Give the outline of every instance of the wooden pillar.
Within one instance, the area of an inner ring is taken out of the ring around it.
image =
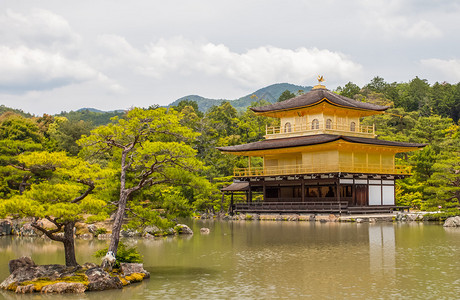
[[[263,184],[263,200],[265,203],[266,197],[266,183],[264,179]]]
[[[341,202],[340,185],[340,179],[338,176],[336,184],[337,188],[337,198],[339,206],[339,214],[341,215],[342,213]]]
[[[248,188],[249,186],[249,195],[248,202],[251,203],[252,203],[252,196],[251,185],[249,184]]]
[[[301,200],[302,198],[301,202],[304,203],[305,201],[305,183],[304,178],[302,175],[301,184]]]
[[[230,215],[233,216],[233,204],[234,206],[233,202],[234,200],[233,198],[234,194],[232,190],[231,194],[230,209]]]
[[[221,212],[223,212],[223,208],[224,200],[225,193],[223,192],[222,191],[222,196],[220,206],[221,206],[220,211]]]

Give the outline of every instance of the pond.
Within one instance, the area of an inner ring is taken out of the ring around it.
[[[194,236],[165,238],[148,240],[138,239],[125,240],[127,244],[136,245],[144,257],[144,266],[151,274],[151,278],[141,283],[119,290],[87,293],[83,295],[64,295],[69,299],[181,299],[198,298],[203,299],[332,298],[371,298],[375,299],[404,298],[451,299],[460,297],[460,228],[448,229],[439,225],[418,223],[378,223],[374,224],[254,221],[219,222],[215,221],[190,221],[189,225],[195,232]],[[8,260],[30,254],[37,264],[64,263],[61,244],[36,238],[0,237],[0,275],[1,281],[8,276]],[[79,263],[99,261],[91,255],[97,250],[107,245],[108,241],[90,240],[77,240],[77,259]],[[7,299],[61,299],[63,296],[29,295],[18,296],[13,293],[1,292],[0,297]],[[200,235],[199,227],[208,227],[212,232],[207,235]]]

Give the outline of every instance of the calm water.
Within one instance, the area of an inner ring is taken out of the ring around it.
[[[191,237],[179,237],[154,240],[129,240],[125,243],[135,244],[144,256],[144,267],[151,272],[151,279],[123,290],[87,293],[83,295],[65,295],[66,299],[187,299],[191,298],[210,299],[329,298],[333,299],[356,298],[391,299],[395,298],[460,299],[460,229],[446,229],[439,225],[417,224],[356,224],[293,222],[208,222],[196,221],[190,225],[197,233]],[[7,264],[9,260],[24,255],[31,255],[36,263],[64,263],[60,244],[40,239],[3,237],[0,240],[0,276],[2,280],[8,276]],[[90,255],[106,245],[107,241],[89,241],[77,240],[78,262],[98,261]],[[23,296],[2,292],[0,296],[6,299],[60,299],[64,296],[27,295]],[[211,229],[210,235],[200,235],[199,228],[205,226]]]

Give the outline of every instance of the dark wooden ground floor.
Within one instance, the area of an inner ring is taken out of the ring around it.
[[[244,212],[261,213],[268,212],[291,213],[366,213],[391,212],[398,208],[395,204],[395,191],[394,182],[396,178],[390,175],[372,174],[317,174],[306,176],[278,177],[242,178],[237,182],[222,190],[226,194],[230,193],[232,199],[231,208],[232,212]],[[245,201],[233,201],[233,193],[243,193]]]

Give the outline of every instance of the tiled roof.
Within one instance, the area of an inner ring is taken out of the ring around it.
[[[269,105],[258,107],[250,108],[255,112],[261,112],[259,113],[268,112],[282,110],[287,110],[301,107],[310,106],[319,103],[325,99],[329,100],[333,104],[346,107],[361,109],[365,110],[380,111],[384,111],[390,107],[357,101],[334,93],[324,88],[317,88],[319,89],[314,89],[305,94],[280,102]]]
[[[247,182],[234,182],[234,183],[221,189],[221,191],[244,191],[249,190],[249,183]]]
[[[372,138],[367,138],[346,136],[325,134],[318,134],[320,135],[315,135],[295,137],[274,139],[269,139],[261,141],[240,145],[221,147],[217,147],[218,150],[226,152],[236,152],[251,151],[275,149],[284,148],[305,146],[321,144],[327,143],[339,140],[347,141],[353,143],[357,143],[395,147],[407,147],[420,148],[426,146],[426,144],[411,143],[380,140]]]

